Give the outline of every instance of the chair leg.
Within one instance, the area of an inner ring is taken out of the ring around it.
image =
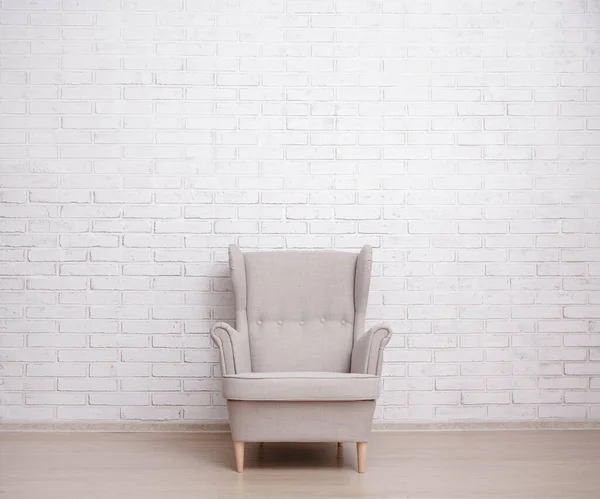
[[[244,465],[244,448],[245,442],[241,441],[234,441],[233,443],[234,447],[234,451],[236,464],[236,469],[238,473],[242,473]]]
[[[357,467],[358,473],[364,473],[365,469],[366,460],[367,452],[367,442],[357,442]]]
[[[342,447],[342,442],[337,442],[337,446],[339,447]]]

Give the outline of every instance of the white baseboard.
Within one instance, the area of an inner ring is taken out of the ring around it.
[[[526,421],[517,420],[513,421],[453,421],[431,422],[388,422],[378,421],[373,423],[373,431],[486,431],[519,430],[573,430],[600,429],[600,420],[536,420]]]
[[[17,421],[0,421],[0,432],[152,432],[176,432],[229,433],[229,426],[227,422],[178,422],[134,421],[129,422],[119,421],[71,421],[49,422]],[[415,421],[409,422],[399,421],[391,422],[375,421],[373,425],[373,431],[388,431],[392,432],[405,431],[486,431],[509,430],[579,430],[600,429],[600,420],[535,420],[531,421],[471,421],[427,422]]]
[[[208,422],[152,421],[58,421],[54,422],[20,421],[0,421],[0,432],[84,432],[194,432],[217,433],[230,433],[229,424],[225,422]]]

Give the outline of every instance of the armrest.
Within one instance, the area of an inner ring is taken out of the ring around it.
[[[362,336],[357,340],[352,350],[351,365],[351,373],[371,374],[379,376],[381,373],[383,358],[383,352],[385,347],[391,339],[392,332],[391,327],[385,324],[381,324],[371,328]]]
[[[213,326],[211,330],[211,337],[219,349],[222,375],[228,375],[251,372],[249,343],[247,334],[239,332],[228,324],[221,322]]]

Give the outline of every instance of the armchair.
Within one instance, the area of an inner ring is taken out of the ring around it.
[[[228,247],[236,311],[236,329],[225,323],[218,323],[211,329],[211,335],[219,350],[223,382],[223,394],[227,402],[237,470],[243,472],[244,442],[290,441],[299,442],[331,441],[336,442],[348,441],[357,443],[358,473],[364,473],[367,446],[379,385],[384,349],[391,337],[391,328],[383,323],[364,333],[364,328],[372,261],[372,248],[366,245],[359,254],[334,251],[287,251],[242,253],[236,245]]]

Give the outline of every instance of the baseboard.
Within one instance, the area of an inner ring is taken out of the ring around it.
[[[58,421],[54,422],[32,421],[0,421],[0,432],[84,432],[182,432],[223,433],[230,433],[228,422],[198,421],[193,422],[169,421]]]
[[[517,420],[513,421],[453,421],[431,422],[374,422],[373,431],[385,432],[410,431],[491,431],[514,430],[579,430],[600,429],[600,420],[536,420],[526,421]]]
[[[0,421],[0,432],[153,432],[176,432],[229,433],[229,427],[228,422],[176,422],[134,421],[130,422],[116,421],[71,421],[49,422],[15,421]],[[373,425],[373,431],[380,432],[425,431],[486,431],[519,430],[579,430],[600,429],[600,420],[535,420],[533,421],[463,421],[441,422],[401,421],[391,422],[375,421]]]

